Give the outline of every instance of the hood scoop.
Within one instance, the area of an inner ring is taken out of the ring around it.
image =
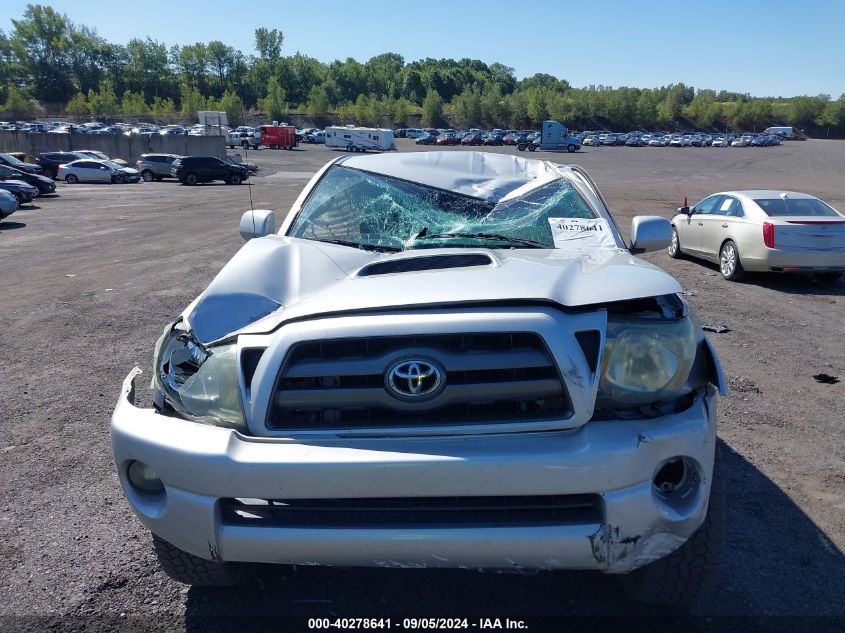
[[[474,254],[456,254],[401,258],[375,262],[364,267],[356,274],[360,277],[444,269],[494,265],[493,258],[486,254],[472,253]]]

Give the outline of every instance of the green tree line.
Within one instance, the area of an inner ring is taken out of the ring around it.
[[[226,110],[232,123],[239,124],[248,113],[261,113],[269,120],[279,120],[292,111],[306,114],[317,125],[327,124],[333,115],[343,123],[439,126],[536,128],[546,118],[556,119],[576,129],[599,126],[614,129],[680,129],[694,126],[706,129],[758,129],[773,124],[784,124],[838,136],[845,135],[845,94],[833,100],[829,95],[759,98],[735,92],[695,89],[682,83],[654,88],[613,87],[594,85],[578,88],[548,73],[517,80],[513,69],[500,63],[489,64],[473,59],[426,59],[408,62],[396,53],[383,53],[363,62],[350,58],[323,63],[302,53],[283,55],[284,35],[279,29],[257,28],[254,54],[247,54],[220,41],[168,46],[150,38],[134,38],[124,45],[108,42],[91,27],[76,24],[47,5],[30,4],[8,33],[0,29],[0,114],[13,119],[32,117],[47,111],[81,117],[151,116],[165,121],[174,117],[195,118],[197,110]]]

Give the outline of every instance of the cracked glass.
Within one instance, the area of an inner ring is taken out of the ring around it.
[[[555,248],[548,218],[573,218],[592,219],[598,216],[568,180],[559,178],[531,190],[523,195],[498,203],[408,181],[337,165],[331,169],[314,189],[292,226],[289,235],[300,238],[339,243],[377,250],[479,246],[505,248]]]

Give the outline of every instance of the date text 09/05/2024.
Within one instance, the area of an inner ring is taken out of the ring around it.
[[[458,629],[467,630],[471,629],[486,630],[527,630],[528,626],[524,620],[505,618],[480,618],[473,620],[466,618],[434,618],[418,617],[395,620],[388,618],[308,618],[308,630],[334,629],[355,630],[437,630]]]

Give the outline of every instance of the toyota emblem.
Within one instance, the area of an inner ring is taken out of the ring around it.
[[[385,386],[389,393],[400,400],[419,400],[437,395],[445,386],[445,372],[438,364],[431,360],[419,358],[403,358],[390,365],[385,373]]]

